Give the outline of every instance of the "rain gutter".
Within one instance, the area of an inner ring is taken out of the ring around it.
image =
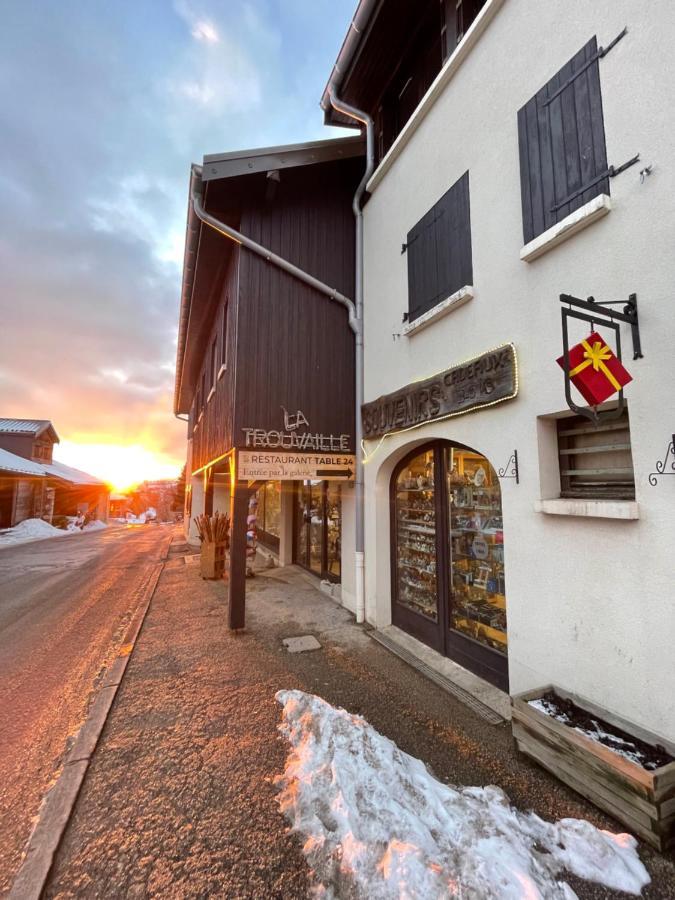
[[[361,624],[365,619],[365,570],[364,566],[365,534],[365,505],[361,407],[364,401],[364,351],[363,328],[364,262],[364,249],[362,200],[375,165],[373,119],[366,113],[340,100],[331,87],[330,104],[337,111],[366,128],[366,169],[354,195],[352,207],[355,218],[355,300],[357,325],[355,355],[356,371],[355,376],[356,438],[355,495],[356,518],[355,527],[355,579],[356,621]]]
[[[355,117],[335,106],[331,101],[331,94],[338,96],[344,78],[353,63],[363,37],[363,33],[374,19],[373,12],[382,4],[384,0],[360,0],[359,4],[351,22],[326,86],[322,96],[320,105],[323,110],[326,124],[343,124],[328,121],[329,113],[332,108],[353,120]]]

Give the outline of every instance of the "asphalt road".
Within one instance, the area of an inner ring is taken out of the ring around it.
[[[42,799],[57,774],[69,740],[78,729],[85,716],[97,679],[113,656],[136,603],[135,589],[144,574],[165,555],[172,531],[166,527],[145,526],[136,528],[112,527],[107,530],[64,537],[0,549],[0,897],[9,889]]]

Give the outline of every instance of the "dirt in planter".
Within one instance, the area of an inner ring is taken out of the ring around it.
[[[571,700],[560,697],[551,690],[538,699],[529,701],[530,705],[560,722],[609,748],[616,753],[650,771],[666,765],[675,760],[663,747],[651,745],[608,723],[600,717],[595,716],[574,704]]]

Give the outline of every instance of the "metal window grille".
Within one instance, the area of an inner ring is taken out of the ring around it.
[[[558,445],[561,486],[561,498],[592,499],[635,500],[635,486],[631,450],[628,410],[626,409],[620,418],[595,426],[582,416],[560,419],[557,423]]]

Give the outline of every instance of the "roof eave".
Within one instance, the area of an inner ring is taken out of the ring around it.
[[[187,219],[179,319],[174,399],[174,415],[186,414],[189,410],[185,408],[185,399],[183,395],[183,371],[185,356],[186,343],[196,268],[197,257],[202,224],[195,213],[192,201],[193,188],[198,177],[194,164],[191,168],[189,187]]]
[[[329,125],[335,125],[343,127],[354,127],[354,121],[334,110],[330,101],[331,92],[341,97],[340,92],[344,79],[348,74],[362,46],[364,38],[375,20],[384,0],[360,0],[341,47],[322,95],[320,105],[324,112],[324,124]]]

